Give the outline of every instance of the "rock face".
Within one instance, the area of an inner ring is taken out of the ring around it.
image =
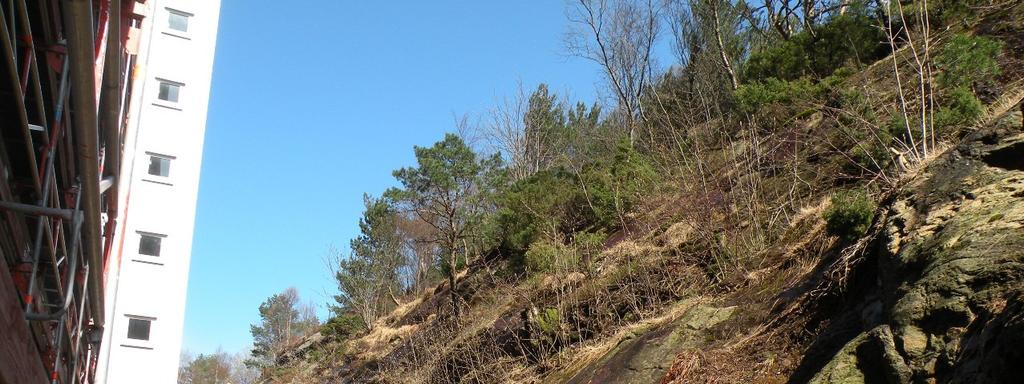
[[[566,382],[570,384],[599,383],[654,383],[659,382],[671,365],[676,354],[685,348],[691,348],[699,344],[708,329],[730,318],[737,307],[728,307],[720,308],[697,303],[699,299],[690,299],[694,304],[676,320],[650,329],[638,330],[637,334],[621,342],[602,358],[588,365]]]
[[[931,163],[901,191],[890,208],[877,255],[878,269],[877,296],[883,310],[865,319],[868,328],[849,341],[812,379],[812,383],[995,383],[1024,381],[1024,211],[1024,138],[1017,115],[1008,115],[995,127],[972,134],[959,146]]]

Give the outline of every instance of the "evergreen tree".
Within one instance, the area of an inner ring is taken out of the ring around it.
[[[183,369],[179,372],[179,384],[223,384],[228,383],[231,377],[231,368],[226,354],[221,352],[213,354],[205,355],[201,354],[193,360]]]
[[[389,303],[396,303],[394,292],[401,289],[399,270],[403,261],[402,249],[403,241],[398,231],[397,224],[398,218],[394,209],[386,200],[364,195],[365,210],[359,223],[360,235],[350,242],[351,253],[349,257],[339,261],[336,277],[340,294],[334,297],[339,307],[334,312],[340,312],[342,308],[354,311],[359,315],[367,327],[371,327],[376,318],[390,309]]]
[[[317,328],[319,323],[311,307],[302,305],[300,296],[294,287],[290,287],[283,292],[273,295],[259,306],[260,323],[252,325],[250,330],[253,337],[254,346],[252,352],[253,358],[247,361],[247,365],[257,367],[266,366],[274,362],[281,353],[294,342]]]
[[[436,232],[431,241],[437,244],[443,255],[441,269],[448,279],[453,310],[457,318],[459,312],[456,276],[460,267],[465,264],[469,256],[471,244],[478,244],[486,213],[493,212],[492,194],[504,177],[500,159],[497,155],[481,158],[456,134],[447,134],[444,139],[430,147],[414,147],[418,166],[399,169],[393,173],[403,188],[393,188],[384,193],[386,197],[396,202],[433,227]]]

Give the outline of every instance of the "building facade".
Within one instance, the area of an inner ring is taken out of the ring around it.
[[[150,0],[144,5],[145,21],[142,26],[130,109],[128,113],[119,199],[123,218],[118,232],[114,234],[114,256],[108,269],[106,297],[107,330],[104,335],[96,378],[99,383],[176,383],[182,338],[188,277],[205,128],[219,15],[220,0]]]

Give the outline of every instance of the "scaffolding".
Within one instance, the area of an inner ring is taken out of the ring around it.
[[[134,12],[146,0],[9,0],[0,2],[0,154],[0,257],[4,264],[0,274],[0,384],[29,383],[93,383],[104,323],[104,280],[118,216],[117,191],[127,107],[133,70],[128,64],[132,57],[132,39],[143,16]]]

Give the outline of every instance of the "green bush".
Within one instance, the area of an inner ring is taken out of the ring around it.
[[[602,157],[586,164],[577,173],[562,169],[545,170],[513,184],[497,198],[498,211],[495,220],[502,247],[512,253],[514,261],[521,261],[528,269],[547,270],[536,258],[552,244],[535,244],[545,238],[571,239],[578,233],[604,234],[613,231],[621,226],[620,214],[630,212],[636,202],[654,186],[659,177],[653,162],[626,142],[621,142]],[[529,256],[525,252],[532,252],[533,261],[518,258]]]
[[[468,256],[466,252],[457,252],[455,256],[455,272],[463,270],[467,267],[469,263]],[[449,260],[448,254],[445,254],[441,259],[437,269],[442,273],[443,276],[447,276],[451,272],[451,268]]]
[[[857,132],[864,139],[854,144],[850,151],[851,160],[857,164],[847,168],[846,171],[860,173],[864,171],[877,172],[884,170],[892,160],[888,150],[888,146],[892,140],[892,136],[884,131],[880,130],[875,133],[879,137],[875,137],[870,133]]]
[[[884,129],[892,137],[901,141],[906,144],[910,144],[910,138],[907,134],[907,119],[900,113],[894,113],[889,122],[885,124]],[[920,140],[920,124],[918,119],[912,119],[909,123],[911,132],[914,140]]]
[[[611,158],[595,162],[584,167],[581,173],[581,181],[586,190],[584,195],[586,203],[595,220],[594,224],[583,229],[595,231],[605,229],[610,233],[621,226],[620,215],[631,211],[635,205],[657,182],[661,178],[652,160],[629,144],[627,140],[622,140],[617,145]]]
[[[575,175],[559,169],[540,172],[527,179],[517,182],[499,197],[499,208],[496,220],[506,248],[521,252],[526,250],[545,230],[554,230],[562,234],[567,235],[591,225],[598,220],[579,185]]]
[[[1003,49],[1004,43],[998,40],[958,33],[945,45],[940,53],[935,58],[935,65],[940,71],[937,79],[940,86],[949,89],[964,87],[972,88],[976,85],[990,85],[1000,73],[997,57]]]
[[[613,187],[617,192],[619,201],[617,205],[621,210],[629,211],[645,192],[660,179],[659,173],[651,159],[623,140],[619,143],[610,170],[613,177]]]
[[[791,40],[786,40],[777,45],[752,53],[742,67],[744,78],[747,82],[763,80],[772,78],[793,80],[808,75],[808,58],[804,46],[798,42]]]
[[[863,191],[853,191],[849,192],[841,192],[833,196],[831,200],[831,206],[823,213],[826,221],[826,230],[830,235],[837,236],[848,242],[853,241],[865,234],[870,226],[876,206],[873,200]]]
[[[943,26],[951,25],[957,23],[967,23],[972,19],[976,18],[980,13],[975,9],[981,6],[991,5],[989,1],[979,0],[929,0],[927,4],[927,14],[932,30],[938,30]],[[912,7],[905,3],[904,6],[905,19],[911,24],[915,24],[924,19],[920,17],[920,9],[916,3]],[[912,28],[917,28],[914,26],[906,26]]]
[[[945,101],[941,107],[934,114],[934,123],[935,130],[941,134],[948,132],[952,128],[972,123],[982,115],[984,108],[980,100],[977,99],[971,90],[966,87],[962,86],[953,89],[949,94],[944,97]]]
[[[580,255],[581,267],[587,270],[592,270],[592,259],[603,251],[607,235],[603,230],[596,232],[578,232],[573,235],[573,243],[575,248]]]
[[[358,315],[350,314],[342,314],[333,316],[321,327],[321,331],[325,337],[331,338],[337,340],[342,340],[347,339],[354,335],[366,330],[366,326]]]
[[[960,86],[945,93],[939,97],[940,104],[932,116],[932,127],[937,136],[941,137],[956,133],[957,128],[967,125],[980,118],[984,111],[984,107],[971,90],[965,86]],[[885,126],[885,132],[907,145],[911,143],[911,139],[908,135],[906,125],[908,120],[900,113],[894,113],[892,118]],[[919,116],[912,116],[909,122],[914,141],[919,143],[922,138],[921,129],[921,121]]]
[[[819,89],[807,77],[791,81],[786,81],[775,78],[770,78],[763,80],[741,85],[734,93],[738,108],[743,113],[755,113],[766,106],[774,104],[782,104],[787,105],[799,101],[812,99],[819,93]]]
[[[826,77],[843,66],[869,63],[888,54],[889,50],[888,45],[881,43],[886,40],[875,19],[869,15],[867,8],[861,5],[853,7],[847,12],[815,27],[814,33],[803,31],[786,40],[752,54],[742,67],[745,81],[756,81],[774,78],[785,80],[793,80],[808,76],[818,78]]]
[[[843,111],[837,117],[839,124],[833,134],[837,136],[834,141],[850,157],[842,164],[844,173],[852,175],[865,175],[880,171],[889,165],[891,158],[888,148],[892,143],[893,137],[888,130],[876,128],[878,118],[868,98],[855,87],[838,90],[837,107]]]
[[[838,69],[832,74],[815,83],[809,76],[793,80],[781,80],[774,77],[743,84],[734,93],[734,99],[739,112],[748,114],[757,112],[766,107],[774,105],[791,109],[796,108],[798,113],[807,111],[807,105],[816,101],[824,103],[839,103],[841,107],[845,107],[845,103],[851,101],[861,102],[860,109],[867,105],[866,99],[856,91],[849,92],[842,87],[847,78],[855,72],[851,69],[843,67]],[[857,94],[861,97],[856,100],[847,100],[845,93]]]
[[[869,175],[884,169],[891,163],[892,157],[888,149],[893,141],[893,136],[888,130],[859,126],[853,127],[840,127],[843,131],[850,162],[843,167],[845,172],[851,174]]]
[[[557,308],[545,308],[534,318],[534,322],[537,328],[543,333],[548,336],[555,336],[560,332],[562,318],[560,312]]]
[[[838,106],[845,112],[839,116],[840,122],[847,125],[858,124],[862,122],[873,123],[877,123],[877,116],[870,101],[863,92],[855,88],[846,88],[838,91]]]
[[[598,232],[577,232],[574,236],[574,242],[578,250],[579,250],[585,254],[593,255],[602,251],[605,242],[608,236],[602,231]]]
[[[535,273],[550,272],[555,270],[560,267],[573,268],[579,263],[574,250],[559,242],[546,239],[542,239],[531,243],[524,256],[525,265],[528,271]]]

